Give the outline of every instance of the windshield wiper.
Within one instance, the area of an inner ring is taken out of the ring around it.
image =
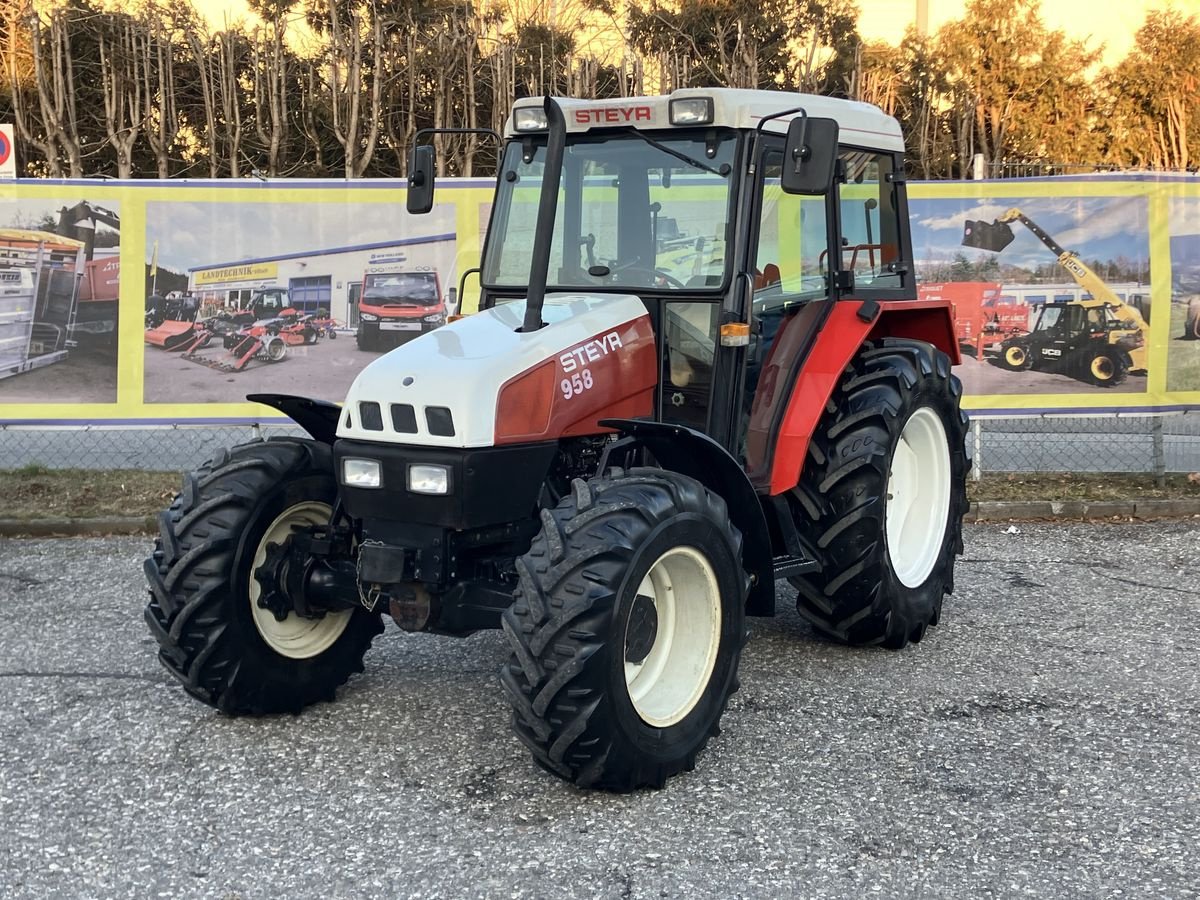
[[[649,137],[635,128],[625,128],[619,130],[634,136],[651,146],[693,167],[724,178],[731,170],[723,166],[724,171],[712,167],[706,164]]]

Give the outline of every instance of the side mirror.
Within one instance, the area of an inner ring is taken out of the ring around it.
[[[454,287],[449,287],[446,300],[447,315],[456,315],[458,312],[458,290]]]
[[[412,147],[409,158],[409,173],[407,181],[407,212],[415,215],[428,213],[432,210],[435,181],[435,151],[431,144]]]
[[[825,195],[831,190],[837,154],[839,127],[835,120],[826,118],[811,118],[803,115],[790,122],[786,141],[781,174],[781,186],[784,193],[806,195]]]

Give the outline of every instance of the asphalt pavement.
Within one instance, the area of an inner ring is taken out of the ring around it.
[[[339,699],[292,718],[228,719],[191,700],[158,664],[142,619],[144,538],[0,541],[0,897],[853,897],[1195,897],[1200,871],[1200,520],[1132,525],[981,525],[969,527],[957,585],[939,628],[905,651],[853,650],[819,640],[797,617],[784,590],[777,619],[755,621],[743,661],[741,689],[698,767],[659,791],[616,796],[580,791],[537,769],[512,734],[496,673],[507,652],[496,632],[460,640],[402,633],[390,625]]]

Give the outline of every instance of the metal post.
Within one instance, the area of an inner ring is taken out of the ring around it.
[[[251,433],[251,441],[259,441],[263,440],[260,422],[255,422],[250,425]]]
[[[972,433],[973,431],[972,476],[973,480],[977,482],[981,481],[983,472],[982,459],[982,419],[976,416],[972,421]]]
[[[1166,484],[1166,469],[1162,415],[1152,417],[1152,429],[1153,461],[1156,487],[1164,488]]]

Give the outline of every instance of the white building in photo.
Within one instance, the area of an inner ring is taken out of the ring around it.
[[[436,271],[443,295],[456,284],[455,265],[455,233],[447,233],[375,243],[305,251],[274,256],[215,263],[188,269],[188,287],[204,307],[233,307],[248,301],[256,291],[273,287],[287,288],[293,308],[310,313],[324,308],[335,319],[354,327],[358,322],[358,300],[361,294],[365,275],[369,272]]]

